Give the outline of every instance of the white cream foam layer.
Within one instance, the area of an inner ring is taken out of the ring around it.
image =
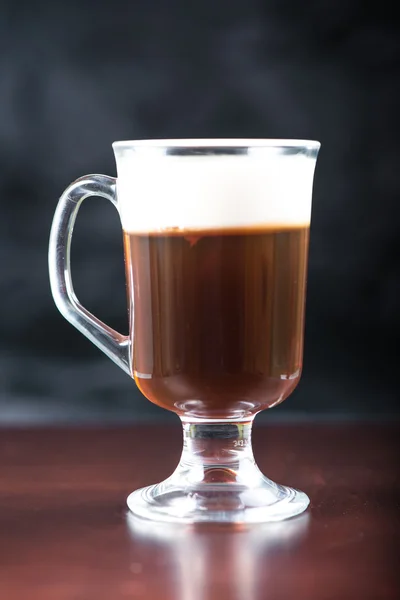
[[[128,152],[117,157],[118,178],[117,183],[118,204],[124,230],[135,233],[160,231],[173,228],[188,230],[196,230],[259,226],[287,226],[306,225],[310,222],[312,190],[315,160],[304,155],[238,156],[145,156]]]

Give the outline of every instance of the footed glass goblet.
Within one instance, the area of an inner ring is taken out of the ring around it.
[[[72,183],[60,198],[52,226],[49,253],[50,280],[55,303],[64,316],[133,378],[141,391],[151,402],[176,413],[182,421],[184,438],[181,460],[172,475],[162,482],[133,492],[127,500],[133,514],[152,520],[179,522],[225,522],[244,523],[276,521],[304,512],[310,501],[305,493],[274,483],[261,473],[255,462],[250,438],[254,415],[285,400],[297,385],[301,376],[309,232],[313,178],[319,142],[298,140],[203,140],[157,140],[116,142],[113,146],[116,158],[118,178],[90,174]],[[101,322],[80,304],[73,291],[70,266],[70,246],[73,227],[80,203],[89,195],[109,198],[119,212],[123,231],[130,324],[129,335],[122,335]]]

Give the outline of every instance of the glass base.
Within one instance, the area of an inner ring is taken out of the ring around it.
[[[288,487],[277,485],[265,478],[262,486],[255,488],[229,484],[209,484],[197,486],[180,488],[173,484],[166,481],[160,484],[140,489],[130,494],[127,500],[128,506],[132,513],[142,518],[166,522],[195,523],[202,522],[225,523],[250,523],[278,521],[296,516],[306,510],[309,504],[309,497],[304,493]]]
[[[167,479],[161,483],[134,491],[127,499],[128,508],[137,516],[155,521],[190,523],[208,522],[217,523],[256,523],[278,521],[292,517],[305,511],[309,503],[308,495],[294,489],[276,484],[263,475],[256,464],[253,455],[251,441],[251,422],[241,423],[222,422],[192,423],[184,423],[184,446],[180,462],[174,473]]]

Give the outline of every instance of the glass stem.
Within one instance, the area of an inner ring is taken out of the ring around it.
[[[254,460],[251,439],[252,420],[238,423],[216,421],[194,422],[183,420],[183,449],[179,465],[173,476],[183,477],[189,484],[219,484],[233,483],[249,485],[251,480],[256,484],[262,476]]]
[[[137,490],[128,497],[128,505],[135,514],[153,519],[155,513],[160,520],[189,523],[200,522],[251,523],[280,520],[301,513],[307,508],[310,499],[302,492],[276,484],[261,473],[255,462],[252,450],[251,438],[252,420],[244,422],[219,421],[213,420],[193,421],[183,418],[184,445],[179,465],[170,477],[160,483]]]

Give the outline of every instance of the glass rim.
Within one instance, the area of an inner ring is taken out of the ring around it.
[[[267,138],[181,138],[164,139],[158,138],[155,139],[144,139],[116,141],[111,144],[114,149],[141,148],[155,149],[192,150],[198,149],[203,150],[208,149],[212,150],[235,149],[250,149],[254,148],[312,150],[317,151],[321,145],[319,141],[303,139]]]

